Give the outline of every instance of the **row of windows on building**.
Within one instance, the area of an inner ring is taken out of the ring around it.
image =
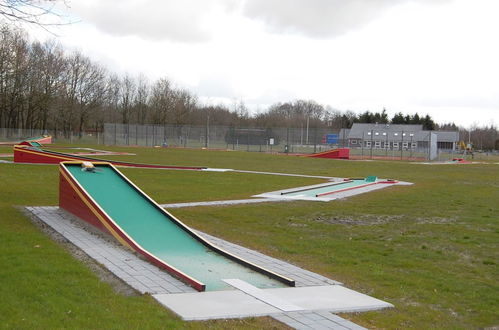
[[[414,133],[413,133],[396,132],[392,133],[394,137],[400,136],[408,136],[413,137],[414,135]],[[369,136],[373,135],[375,136],[380,136],[378,135],[386,136],[390,134],[386,132],[372,132],[370,131],[366,133]]]
[[[418,143],[416,142],[400,142],[378,141],[364,141],[364,146],[367,148],[371,148],[371,145],[374,149],[375,148],[396,149],[401,147],[406,149],[410,148],[414,149],[418,147]],[[360,140],[350,140],[350,144],[353,146],[362,146],[362,141]]]

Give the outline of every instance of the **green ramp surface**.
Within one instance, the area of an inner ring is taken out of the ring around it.
[[[300,191],[288,193],[287,192],[286,196],[300,196],[315,197],[316,195],[333,192],[346,189],[353,188],[364,185],[369,182],[363,179],[355,179],[351,181],[346,181],[336,185],[332,185],[328,186],[320,187],[304,191]]]
[[[283,283],[266,276],[233,261],[202,244],[174,222],[171,217],[161,211],[110,166],[96,166],[96,172],[82,171],[80,164],[69,164],[65,166],[73,176],[94,200],[113,220],[119,227],[145,250],[172,266],[206,285],[206,291],[212,291],[223,290],[232,288],[221,279],[240,279],[260,288],[267,288],[286,287]]]

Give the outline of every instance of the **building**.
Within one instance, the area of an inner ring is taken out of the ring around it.
[[[354,123],[351,129],[340,132],[340,137],[342,134],[346,136],[345,143],[352,148],[365,148],[397,150],[420,150],[427,149],[436,136],[437,148],[441,150],[454,150],[458,147],[459,135],[459,131],[427,131],[423,130],[423,125],[378,124],[369,124]]]

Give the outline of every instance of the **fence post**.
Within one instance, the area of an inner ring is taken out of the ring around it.
[[[371,132],[370,136],[371,134],[370,145],[370,159],[373,159],[373,131],[371,128]]]
[[[431,161],[431,133],[429,133],[428,136],[428,161]]]
[[[317,149],[317,132],[318,128],[316,127],[315,126],[314,133],[314,153],[316,153]],[[308,144],[308,119],[307,121],[307,146]]]
[[[206,118],[206,122],[205,139],[205,148],[208,149],[209,145],[209,114],[207,109]]]
[[[363,130],[362,134],[361,149],[361,159],[364,159],[364,147],[365,139],[364,141],[365,137],[365,133]]]
[[[402,130],[401,135],[401,154],[400,158],[402,161],[403,157],[403,145],[404,137],[404,133]]]

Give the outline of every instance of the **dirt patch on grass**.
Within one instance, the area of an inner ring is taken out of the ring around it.
[[[364,214],[366,215],[346,216],[326,216],[324,215],[316,217],[314,220],[318,222],[332,224],[337,224],[355,226],[368,226],[381,225],[395,222],[399,222],[406,219],[418,224],[441,224],[452,223],[458,220],[454,218],[432,217],[420,217],[413,219],[408,218],[403,215],[382,215]]]
[[[453,223],[457,222],[458,219],[454,217],[429,217],[425,218],[421,217],[415,219],[415,222],[421,224],[444,224]]]
[[[334,216],[330,217],[324,216],[320,216],[314,219],[315,221],[325,223],[332,224],[353,225],[364,226],[379,225],[397,221],[399,221],[404,217],[399,215],[361,215],[357,216]]]
[[[82,250],[73,244],[64,237],[49,226],[32,213],[23,207],[18,207],[34,224],[71,254],[74,257],[82,262],[93,272],[97,275],[100,280],[110,285],[116,293],[126,296],[138,296],[141,294],[131,287],[115,275],[102,265],[89,256]],[[96,229],[87,228],[88,230],[94,232]],[[109,238],[105,239],[110,242],[112,241]],[[75,219],[74,221],[81,223],[81,222]]]

